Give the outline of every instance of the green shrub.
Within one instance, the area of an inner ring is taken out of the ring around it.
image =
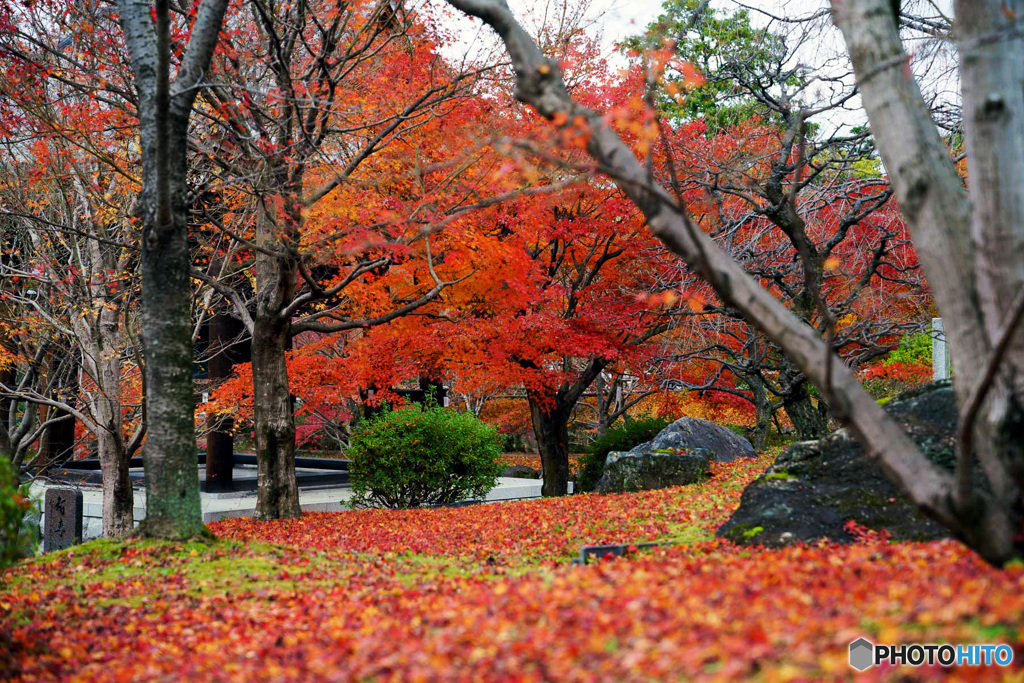
[[[609,453],[613,451],[627,451],[654,438],[657,434],[671,424],[670,420],[652,417],[642,417],[608,430],[605,434],[594,441],[591,445],[588,453],[581,458],[580,467],[575,486],[578,491],[592,491],[603,472],[605,462]]]
[[[932,354],[933,340],[929,331],[904,336],[898,347],[889,352],[883,361],[884,365],[902,364],[909,365],[921,365],[930,367],[932,363]]]
[[[27,538],[29,530],[24,523],[27,513],[33,508],[29,495],[29,488],[27,484],[20,484],[9,462],[0,456],[0,569],[10,566],[31,551],[32,539]]]
[[[932,338],[929,332],[905,335],[898,346],[891,351],[877,363],[860,369],[859,373],[864,389],[882,405],[900,394],[932,381]]]
[[[494,429],[472,415],[435,406],[421,407],[414,404],[394,411],[387,411],[365,423],[353,436],[349,457],[353,460],[350,468],[353,494],[351,505],[355,507],[381,506],[389,508],[409,508],[418,506],[447,504],[470,498],[482,498],[494,487],[503,468],[499,461],[501,440]]]

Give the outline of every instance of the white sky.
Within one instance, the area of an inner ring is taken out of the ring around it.
[[[600,36],[605,55],[613,65],[624,65],[624,59],[613,50],[616,43],[627,37],[638,34],[660,14],[663,0],[568,0],[569,4],[589,3],[587,15],[591,22],[587,29],[590,34]],[[726,14],[746,7],[750,12],[752,24],[761,27],[773,22],[772,17],[789,18],[806,17],[826,7],[829,0],[711,0],[711,6]],[[827,20],[821,24],[821,34],[813,36],[797,53],[798,60],[823,76],[836,76],[846,70],[845,48],[840,34]],[[465,51],[470,54],[495,44],[493,34],[479,23],[453,11],[446,22],[461,40],[456,52]],[[535,27],[543,22],[546,14],[555,12],[566,0],[506,0],[527,31],[534,32]],[[859,98],[817,120],[823,131],[843,129],[866,122],[866,114],[859,108]],[[816,106],[828,101],[843,88],[829,83],[827,78],[804,95],[817,98],[818,102],[804,102],[805,106]],[[947,78],[932,83],[930,89],[946,90],[941,99],[948,101],[957,98],[957,84]],[[953,0],[927,0],[951,15]],[[772,29],[783,31],[793,25],[775,22]],[[915,46],[908,44],[908,48],[913,58]],[[456,60],[462,55],[451,54]],[[426,0],[432,4],[439,0]],[[846,79],[848,87],[853,82]]]
[[[661,13],[663,0],[574,0],[578,2],[590,2],[588,15],[594,23],[592,28],[601,34],[606,48],[610,53],[615,43],[629,36],[638,34]],[[756,10],[760,9],[777,16],[790,17],[804,16],[823,7],[825,0],[741,0],[743,6],[751,8],[752,21],[756,27],[766,24],[768,19]],[[558,7],[563,0],[507,0],[509,7],[528,29],[532,20],[539,20],[548,8]],[[457,26],[460,33],[466,35],[467,43],[476,32],[474,25],[464,18],[452,22],[453,27]],[[741,8],[741,4],[733,0],[712,0],[711,6],[720,10],[735,11]]]
[[[628,37],[639,34],[661,14],[663,0],[567,0],[572,5],[588,4],[586,15],[589,22],[584,28],[591,35],[600,36],[604,54],[612,66],[625,66],[625,58],[615,50],[615,44]],[[752,25],[760,27],[772,22],[771,17],[758,11],[763,10],[773,16],[788,18],[805,17],[825,7],[827,0],[712,0],[711,6],[725,15],[746,7],[750,10]],[[483,29],[481,22],[452,11],[444,22],[458,37],[458,43],[448,56],[457,61],[464,55],[478,55],[495,45],[495,37],[489,30]],[[555,15],[566,0],[506,0],[523,27],[536,34],[536,27],[550,20],[549,15]],[[837,55],[843,48],[839,31],[828,29],[814,45],[815,54],[800,57],[809,64],[826,66],[826,54]],[[840,114],[840,120],[833,122],[833,128],[861,124],[863,120],[851,112],[832,112]],[[788,25],[778,25],[781,30]]]

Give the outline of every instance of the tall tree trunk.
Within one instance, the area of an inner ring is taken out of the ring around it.
[[[143,351],[145,358],[148,435],[143,450],[146,490],[146,518],[141,528],[143,535],[174,540],[203,536],[205,532],[201,511],[194,425],[193,356],[191,321],[191,260],[187,241],[186,160],[184,153],[175,154],[165,170],[154,168],[156,153],[143,150],[144,159],[153,158],[145,172],[143,187],[144,225],[141,254]],[[149,133],[143,123],[143,147],[156,147],[158,135]],[[160,171],[169,173],[168,187],[160,187],[155,178]],[[185,144],[184,123],[172,138],[184,148]],[[162,192],[169,195],[160,201],[147,201]],[[157,210],[163,204],[167,205],[167,211]]]
[[[9,460],[13,459],[13,450],[10,436],[11,424],[9,420],[10,409],[13,404],[11,399],[0,397],[0,456]],[[0,367],[0,384],[10,386],[14,383],[15,375],[13,367]],[[0,336],[0,344],[4,341]]]
[[[568,418],[570,411],[556,401],[554,406],[545,404],[539,397],[531,395],[529,401],[533,426],[543,469],[542,495],[546,497],[561,496],[568,494],[569,469]]]
[[[107,288],[106,274],[117,269],[111,250],[97,240],[88,240],[80,248],[89,270],[89,304],[82,315],[75,320],[74,332],[82,351],[82,369],[96,387],[90,395],[90,409],[95,423],[90,426],[96,437],[97,455],[100,462],[103,487],[103,536],[110,538],[120,538],[130,535],[134,529],[134,498],[129,471],[129,459],[123,435],[121,364],[121,309]]]
[[[1017,513],[1015,540],[1024,553],[1024,434],[1024,323],[1011,323],[1017,298],[1024,290],[1024,192],[1020,192],[1024,171],[1024,62],[1020,58],[1024,50],[1019,3],[956,1],[956,37],[962,68],[961,77],[968,174],[971,190],[970,237],[973,241],[977,299],[991,351],[987,356],[971,359],[975,368],[997,356],[999,371],[993,379],[984,407],[979,407],[967,449],[977,458],[1003,508]],[[969,396],[978,377],[959,360],[961,349],[958,336],[950,338],[953,362],[959,376],[954,383],[960,396]],[[962,458],[961,498],[967,499],[971,490],[969,471]],[[1004,349],[998,352],[1004,327],[1009,333]],[[945,304],[936,292],[936,301]]]
[[[256,313],[253,320],[252,351],[252,366],[254,390],[254,414],[258,468],[258,495],[255,518],[265,520],[298,517],[301,513],[295,471],[295,423],[285,356],[291,342],[291,320],[280,315],[294,296],[299,264],[295,256],[278,256],[260,252],[256,256]],[[283,250],[293,249],[297,236],[298,219],[281,195],[262,198],[257,221],[258,238]]]
[[[120,538],[130,535],[134,529],[134,495],[129,472],[130,460],[123,438],[120,374],[120,357],[116,350],[118,340],[117,319],[119,312],[104,307],[99,314],[100,324],[94,326],[78,325],[79,338],[88,343],[82,345],[88,351],[85,357],[85,369],[97,386],[92,399],[91,411],[95,420],[94,428],[97,446],[97,456],[100,462],[103,488],[103,536],[110,538]],[[94,339],[87,335],[91,333],[99,333]]]
[[[191,321],[191,262],[188,245],[186,166],[188,145],[188,122],[201,79],[209,67],[227,6],[227,0],[201,0],[175,78],[171,80],[170,10],[168,0],[156,0],[155,6],[144,0],[118,0],[118,12],[131,60],[137,92],[143,180],[139,201],[143,220],[140,268],[142,283],[142,335],[145,360],[148,435],[144,450],[147,516],[139,531],[146,536],[176,540],[208,535],[202,520],[194,429],[193,356]]]
[[[755,406],[755,426],[750,435],[752,443],[756,451],[760,452],[764,444],[764,440],[769,430],[772,416],[771,403],[763,380],[756,373],[752,373],[741,376],[751,389],[753,401]]]
[[[257,315],[254,321],[252,364],[254,391],[254,412],[258,469],[258,494],[255,518],[265,520],[299,517],[301,513],[295,471],[295,430],[294,414],[290,396],[286,360],[290,331],[287,321]]]
[[[129,473],[130,459],[125,447],[121,398],[120,311],[114,306],[103,306],[98,313],[98,337],[94,345],[96,369],[100,391],[95,394],[94,403],[98,427],[97,440],[104,487],[103,496],[103,531],[105,537],[118,538],[131,534],[134,529],[134,497]],[[98,243],[93,242],[94,250],[100,250]]]
[[[98,455],[101,467],[103,491],[102,511],[103,519],[103,536],[109,538],[123,538],[128,536],[134,531],[134,495],[129,472],[130,459],[127,454],[123,441],[119,436],[101,427],[98,436]],[[116,427],[120,430],[120,422]]]

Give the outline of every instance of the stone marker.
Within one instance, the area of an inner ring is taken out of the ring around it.
[[[950,360],[943,322],[942,318],[932,318],[932,343],[933,365],[933,381],[950,379]]]
[[[63,549],[82,542],[83,526],[83,497],[80,490],[68,488],[47,488],[45,496],[45,503],[43,551],[48,552]]]

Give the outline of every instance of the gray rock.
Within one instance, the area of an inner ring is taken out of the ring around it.
[[[523,465],[513,465],[506,468],[501,476],[505,477],[531,479],[537,479],[539,475],[538,471],[530,467]]]
[[[924,515],[905,497],[863,453],[861,446],[846,430],[840,430],[820,440],[795,443],[778,456],[775,463],[743,492],[739,508],[716,534],[739,544],[775,547],[827,538],[841,543],[854,540],[843,526],[850,521],[877,530],[885,529],[897,540],[925,540],[950,537],[948,530]],[[885,407],[933,462],[951,471],[955,463],[955,432],[957,413],[953,391],[948,382],[938,382],[896,398]]]
[[[634,448],[629,452],[656,452],[668,450],[681,450],[698,448],[707,450],[713,461],[725,463],[744,457],[754,458],[757,454],[749,441],[726,428],[709,421],[695,418],[684,417],[677,420],[663,430],[652,440]]]
[[[690,449],[639,452],[635,450],[627,452],[613,452],[608,455],[602,476],[595,485],[595,491],[600,493],[632,492],[695,483],[707,474],[712,459],[708,449],[696,448]]]

